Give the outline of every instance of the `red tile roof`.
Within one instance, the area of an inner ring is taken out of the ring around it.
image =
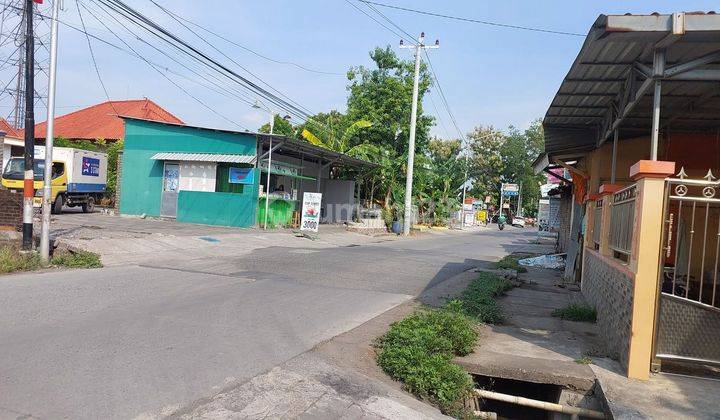
[[[0,131],[5,132],[7,138],[8,137],[23,139],[23,134],[22,130],[17,129],[12,126],[6,119],[0,117]]]
[[[69,139],[83,139],[92,140],[96,139],[115,140],[123,139],[124,133],[124,122],[118,115],[177,124],[185,124],[181,120],[149,99],[139,100],[109,101],[95,105],[55,118],[54,136]],[[46,121],[35,125],[35,137],[43,139],[46,137]]]

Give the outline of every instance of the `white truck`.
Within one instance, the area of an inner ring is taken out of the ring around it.
[[[55,147],[53,151],[52,174],[52,195],[51,200],[53,213],[60,213],[64,204],[70,207],[81,206],[84,212],[93,212],[95,205],[105,192],[107,185],[107,154],[73,148]],[[24,158],[20,156],[15,156],[10,158],[2,174],[2,185],[11,190],[22,192],[24,175]],[[43,179],[45,165],[44,148],[36,148],[36,155],[34,169],[34,186],[35,192],[34,205],[38,208],[41,204],[44,184]]]

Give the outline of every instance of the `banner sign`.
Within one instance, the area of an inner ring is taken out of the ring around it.
[[[90,176],[99,177],[100,171],[100,160],[95,158],[83,157],[82,162],[82,175],[86,176]]]
[[[303,203],[302,208],[300,230],[318,232],[318,229],[320,217],[322,194],[320,193],[305,192],[303,195]]]
[[[254,172],[253,168],[245,168],[229,167],[229,178],[228,182],[231,184],[254,184]]]

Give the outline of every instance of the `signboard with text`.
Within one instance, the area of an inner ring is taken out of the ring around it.
[[[87,176],[91,176],[98,177],[100,173],[100,160],[95,158],[83,157],[82,160],[82,175]]]
[[[322,194],[320,193],[305,192],[303,195],[303,201],[301,217],[300,230],[303,231],[307,231],[318,232],[320,218]]]
[[[254,173],[253,168],[247,168],[229,167],[229,178],[228,182],[231,184],[254,184]]]

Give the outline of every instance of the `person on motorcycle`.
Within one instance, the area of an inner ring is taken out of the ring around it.
[[[497,221],[499,229],[503,229],[506,222],[506,218],[505,215],[501,213],[502,214],[499,214]]]

